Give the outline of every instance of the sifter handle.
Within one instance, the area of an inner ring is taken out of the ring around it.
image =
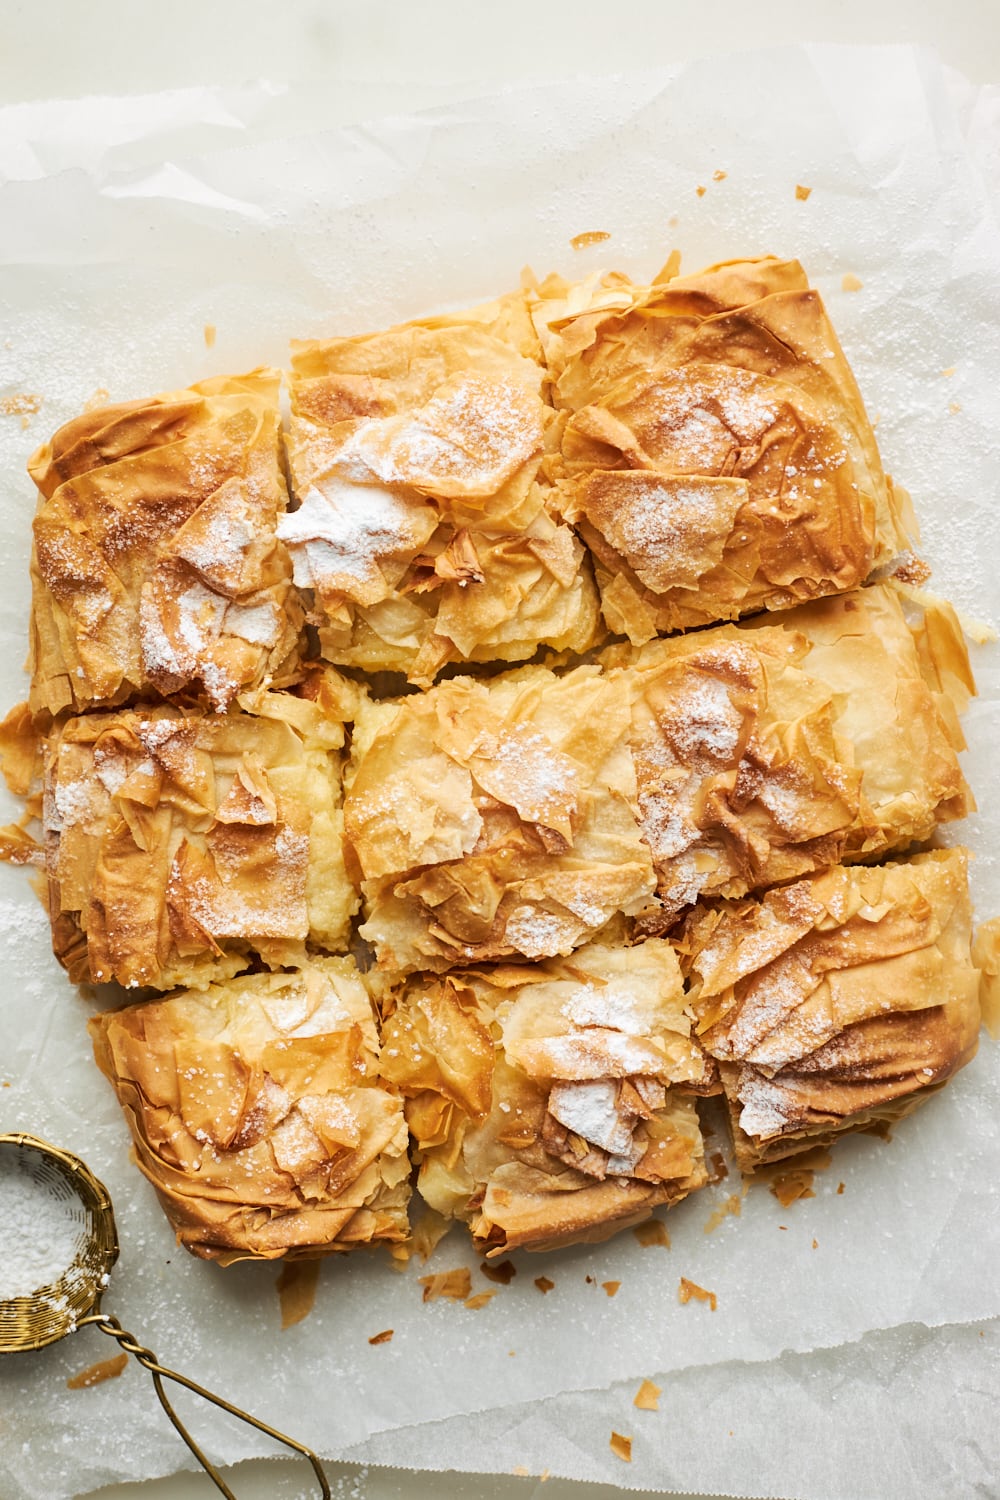
[[[319,1458],[312,1450],[264,1423],[184,1376],[161,1365],[151,1351],[138,1343],[132,1334],[125,1331],[117,1319],[99,1311],[78,1319],[77,1327],[92,1325],[114,1338],[123,1350],[134,1355],[150,1373],[160,1402],[171,1422],[195,1457],[227,1500],[237,1500],[221,1475],[197,1444],[175,1412],[163,1388],[163,1377],[170,1379],[299,1453],[309,1461],[319,1482],[322,1500],[330,1500],[331,1491]]]

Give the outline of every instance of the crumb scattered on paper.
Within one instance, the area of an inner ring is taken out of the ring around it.
[[[837,1195],[842,1195],[845,1190],[845,1183],[842,1181],[840,1181],[836,1190]]]
[[[276,1282],[280,1306],[282,1331],[302,1321],[312,1310],[316,1295],[320,1264],[319,1260],[302,1260],[283,1263]]]
[[[722,1151],[715,1151],[710,1158],[709,1164],[708,1181],[713,1185],[725,1179],[729,1174],[729,1169]]]
[[[852,273],[847,273],[843,276],[841,285],[844,292],[855,292],[860,291],[863,287],[863,283],[857,276]]]
[[[670,1237],[665,1225],[659,1220],[650,1220],[645,1223],[633,1227],[632,1231],[635,1237],[644,1248],[659,1246],[670,1249]]]
[[[575,250],[581,250],[610,239],[612,235],[606,231],[588,231],[573,236],[570,241],[571,247]]]
[[[952,414],[956,414],[962,411],[961,403],[952,401],[954,402],[949,403],[949,412]]]
[[[420,1284],[423,1288],[422,1301],[429,1302],[442,1298],[464,1301],[471,1295],[471,1275],[468,1268],[462,1267],[449,1271],[436,1273],[418,1278]]]
[[[812,189],[797,183],[795,190],[795,196],[798,201],[806,201],[811,195]]]
[[[473,1310],[477,1310],[485,1306],[498,1294],[493,1290],[485,1290],[469,1297],[464,1300],[464,1306],[468,1309]]]
[[[641,1410],[659,1411],[659,1399],[663,1389],[647,1379],[643,1379],[632,1405]]]
[[[952,377],[956,372],[957,366],[954,365],[943,368],[940,373],[944,377]]]
[[[534,1284],[539,1291],[544,1295],[554,1288],[555,1284],[550,1278],[543,1275],[534,1279]]]
[[[67,1387],[72,1390],[86,1389],[121,1375],[127,1366],[128,1356],[126,1352],[122,1352],[105,1360],[94,1363],[75,1375],[67,1379]]]
[[[702,1287],[685,1277],[680,1277],[678,1299],[681,1304],[685,1304],[693,1300],[707,1302],[713,1312],[717,1309],[717,1297],[715,1293]]]
[[[631,1451],[632,1445],[632,1438],[618,1433],[612,1429],[610,1441],[610,1448],[618,1458],[626,1462],[631,1462],[632,1455]]]
[[[704,1233],[710,1234],[729,1216],[740,1217],[742,1206],[742,1194],[734,1193],[725,1198],[713,1211],[704,1225]]]
[[[390,1328],[368,1338],[368,1343],[373,1346],[387,1343],[392,1340],[394,1333],[394,1329]]]
[[[203,332],[205,344],[207,348],[211,348],[215,345],[217,330],[215,324],[205,323]]]
[[[818,1241],[814,1238],[812,1241],[812,1249],[818,1249]]]
[[[725,180],[728,174],[724,169],[716,169],[713,173],[713,181],[718,182]]]
[[[703,197],[707,193],[707,188],[701,184],[696,187],[696,192],[699,197]]]
[[[484,1261],[479,1268],[483,1275],[490,1281],[500,1285],[508,1285],[517,1273],[517,1268],[511,1260],[506,1259],[494,1265]]]
[[[816,1197],[813,1187],[814,1173],[811,1169],[792,1168],[777,1175],[770,1186],[770,1191],[782,1207],[787,1207],[797,1200]]]
[[[602,1287],[609,1298],[613,1298],[620,1288],[621,1284],[620,1280],[609,1280],[601,1283]]]
[[[110,402],[110,392],[105,386],[99,386],[84,403],[83,411],[88,412],[94,410],[106,405]]]

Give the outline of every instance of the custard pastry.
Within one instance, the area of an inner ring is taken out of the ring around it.
[[[309,1256],[407,1238],[410,1164],[407,1131],[400,1097],[383,1086],[379,1065],[379,1044],[372,1004],[352,960],[328,956],[289,973],[259,973],[103,1013],[89,1022],[97,1062],[116,1092],[132,1134],[137,1165],[153,1185],[181,1244],[195,1255],[227,1264],[241,1259]]]
[[[680,277],[670,264],[650,287],[613,274],[574,286],[550,277],[533,298],[533,310],[551,378],[554,401],[565,410],[559,458],[549,466],[557,480],[558,512],[576,527],[593,555],[606,625],[638,644],[661,634],[855,588],[910,547],[908,499],[885,476],[861,395],[822,305],[797,262],[768,258],[717,265],[695,276]]]
[[[221,712],[241,691],[291,680],[303,612],[292,588],[290,560],[274,529],[288,499],[280,460],[278,372],[262,369],[240,377],[210,379],[181,392],[93,409],[65,425],[32,457],[28,468],[40,491],[32,557],[31,706],[35,714],[54,715],[164,695],[180,695]]]
[[[979,974],[970,956],[971,920],[966,851],[956,847],[873,868],[834,868],[753,899],[698,904],[674,938],[689,983],[688,996],[701,1046],[717,1061],[730,1114],[738,1163],[743,1171],[831,1141],[844,1131],[898,1119],[922,1102],[974,1055],[980,1023]]]
[[[288,446],[296,508],[277,527],[293,557],[296,583],[311,591],[325,659],[371,671],[395,670],[426,686],[447,662],[517,661],[532,657],[539,645],[581,651],[592,645],[599,622],[597,596],[584,549],[569,527],[550,517],[539,472],[553,414],[542,398],[543,372],[524,294],[517,293],[468,312],[415,322],[370,335],[293,345],[292,417]]]
[[[342,707],[279,693],[259,693],[252,713],[192,716],[167,706],[88,714],[63,723],[48,742],[44,806],[45,852],[54,950],[74,981],[116,981],[128,987],[206,984],[245,969],[254,954],[276,966],[302,959],[307,942],[343,952],[357,901],[344,867],[338,748],[355,690],[345,682]]]
[[[649,920],[667,920],[700,895],[738,896],[843,861],[871,860],[930,836],[936,825],[962,817],[974,806],[956,756],[964,744],[957,716],[973,686],[964,644],[951,607],[930,604],[910,629],[894,587],[879,585],[797,607],[787,613],[650,643],[640,648],[609,647],[603,659],[628,684],[632,702],[631,742],[642,830],[655,862],[661,911]]]
[[[386,1011],[382,1071],[406,1096],[406,1114],[420,1164],[418,1191],[437,1212],[467,1221],[477,1248],[489,1255],[601,1239],[647,1216],[655,1205],[675,1202],[706,1182],[702,1138],[690,1093],[705,1085],[707,1062],[691,1038],[678,962],[666,940],[654,939],[634,947],[582,946],[570,958],[412,978]]]
[[[640,836],[635,778],[628,746],[629,687],[623,676],[610,680],[595,666],[583,666],[560,676],[543,667],[528,667],[481,682],[459,677],[398,702],[363,704],[355,727],[344,812],[351,868],[363,886],[366,920],[360,930],[386,972],[441,971],[457,964],[566,955],[614,923],[645,909],[655,890],[651,854]]]

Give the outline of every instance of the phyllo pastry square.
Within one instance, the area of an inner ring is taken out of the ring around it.
[[[290,560],[274,529],[289,500],[280,459],[279,372],[259,369],[245,376],[210,379],[187,390],[92,410],[65,425],[30,459],[29,470],[40,490],[32,560],[31,707],[38,714],[116,705],[141,697],[181,694],[221,711],[243,690],[281,682],[295,662],[302,611],[293,589]]]
[[[752,900],[701,904],[688,916],[676,938],[699,1042],[718,1063],[730,1113],[738,1163],[744,1171],[832,1140],[842,1132],[900,1118],[932,1094],[975,1053],[980,1022],[979,974],[970,957],[971,919],[965,849],[938,850],[877,868],[835,868]]]
[[[594,665],[560,675],[534,666],[481,682],[463,678],[443,682],[425,694],[363,707],[354,730],[344,821],[352,868],[363,883],[366,921],[361,930],[386,971],[433,970],[475,962],[566,955],[615,921],[643,910],[655,889],[650,851],[640,837],[634,772],[628,748],[629,694],[626,681],[606,679]]]
[[[655,1205],[675,1202],[706,1182],[702,1138],[691,1094],[707,1079],[705,1059],[691,1038],[678,963],[667,941],[654,939],[632,948],[586,945],[567,959],[410,979],[384,1021],[382,1068],[407,1097],[406,1113],[420,1167],[418,1191],[437,1212],[467,1221],[477,1248],[490,1254],[601,1239],[645,1217]]]
[[[974,806],[956,756],[964,744],[956,715],[973,687],[961,631],[949,606],[928,607],[911,631],[894,588],[876,586],[799,607],[783,615],[649,643],[640,649],[610,648],[604,660],[620,663],[632,694],[632,743],[642,829],[653,855],[664,920],[701,895],[736,896],[840,862],[870,860],[930,836],[937,824],[963,817]]]
[[[855,588],[907,547],[908,502],[885,476],[859,391],[823,306],[798,263],[770,258],[717,265],[695,276],[681,277],[670,264],[651,286],[639,286],[616,274],[571,286],[553,277],[540,288],[533,310],[552,378],[555,404],[567,409],[557,474],[560,513],[575,525],[593,554],[605,621],[637,644],[657,635]]]
[[[324,701],[314,702],[283,693],[260,693],[253,713],[187,716],[168,706],[88,715],[66,721],[48,743],[44,807],[46,856],[54,950],[74,981],[117,981],[127,987],[205,984],[245,968],[254,953],[275,967],[302,960],[307,942],[343,952],[357,899],[344,870],[339,753],[348,706],[333,701],[336,685],[327,680]]]
[[[414,322],[376,334],[294,344],[289,458],[297,507],[278,527],[292,554],[297,584],[313,591],[322,650],[327,660],[375,671],[393,669],[426,686],[447,662],[517,661],[532,657],[539,645],[584,651],[594,640],[599,619],[596,593],[584,550],[569,527],[550,518],[539,471],[553,414],[542,398],[544,372],[523,292],[466,312]]]
[[[408,1136],[400,1098],[381,1084],[377,1028],[370,998],[350,958],[320,958],[291,973],[258,973],[99,1015],[89,1023],[97,1062],[115,1090],[132,1134],[138,1166],[154,1187],[181,1244],[197,1256],[226,1263],[242,1259],[308,1256],[407,1238],[409,1186]]]

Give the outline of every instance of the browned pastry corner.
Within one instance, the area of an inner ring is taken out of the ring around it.
[[[604,655],[609,666],[617,664],[632,693],[632,745],[643,834],[653,854],[664,920],[702,895],[736,896],[843,861],[870,860],[930,836],[937,824],[963,817],[974,806],[956,757],[964,743],[956,714],[972,685],[964,644],[952,611],[944,605],[930,607],[911,630],[893,587],[876,586],[754,621],[650,643],[640,649],[612,648]]]
[[[322,649],[327,660],[375,671],[393,669],[426,686],[447,662],[519,661],[532,656],[540,644],[582,652],[594,642],[599,622],[597,596],[583,548],[569,527],[551,518],[540,468],[554,414],[542,399],[544,372],[523,292],[481,307],[364,336],[296,344],[293,351],[292,418],[288,449],[297,509],[278,524],[294,560],[296,583],[313,592]]]
[[[242,690],[282,682],[294,666],[302,612],[292,590],[290,561],[274,530],[288,499],[280,460],[278,371],[258,370],[247,375],[208,380],[181,392],[95,409],[71,421],[33,455],[28,468],[40,491],[32,557],[31,708],[41,714],[117,705],[143,696],[184,694],[222,711]]]
[[[308,1256],[407,1238],[409,1185],[408,1136],[400,1099],[381,1085],[379,1047],[372,1004],[351,959],[323,957],[291,973],[256,974],[103,1013],[89,1023],[97,1062],[114,1088],[130,1128],[140,1169],[154,1186],[180,1243],[197,1256],[227,1263],[242,1259]]]
[[[855,588],[910,547],[908,500],[886,479],[859,391],[821,302],[798,263],[767,258],[716,265],[694,276],[677,276],[670,265],[651,286],[638,286],[616,273],[573,285],[552,277],[538,289],[531,305],[558,406],[566,410],[559,456],[549,464],[560,514],[576,526],[594,557],[606,625],[639,645],[657,635]]]
[[[740,1167],[745,1171],[835,1139],[841,1132],[896,1119],[922,1102],[975,1054],[980,1023],[980,975],[970,956],[971,920],[966,851],[957,847],[874,868],[835,868],[754,899],[702,904],[689,914],[676,938],[700,1044],[718,1061]]]
[[[406,1112],[420,1164],[419,1192],[436,1211],[468,1222],[477,1248],[489,1254],[599,1240],[648,1216],[654,1205],[675,1202],[706,1182],[701,1134],[689,1090],[701,1087],[706,1061],[690,1038],[679,967],[668,943],[655,939],[632,948],[586,945],[567,959],[471,970],[436,978],[414,978],[399,994],[384,1025],[382,1072],[407,1095]]]
[[[567,955],[616,920],[642,911],[653,897],[654,879],[649,849],[640,837],[633,771],[628,751],[629,704],[627,686],[590,665],[559,676],[542,667],[529,667],[485,681],[458,678],[400,702],[365,705],[355,727],[345,806],[345,832],[365,896],[366,921],[361,930],[386,971],[438,970],[474,962]]]
[[[48,743],[44,813],[50,915],[55,952],[75,981],[116,981],[128,987],[206,984],[244,969],[256,954],[275,967],[304,958],[306,941],[344,951],[357,899],[344,870],[338,748],[356,690],[345,682],[339,719],[330,706],[280,693],[260,693],[251,713],[187,716],[170,707],[91,714],[64,722]]]

